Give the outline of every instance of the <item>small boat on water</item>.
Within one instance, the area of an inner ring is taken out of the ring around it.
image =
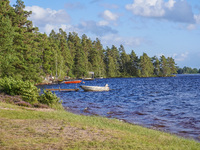
[[[81,80],[70,80],[68,81],[63,82],[66,84],[74,84],[81,83],[83,81]]]
[[[106,86],[79,86],[85,91],[109,91],[110,90],[108,86],[108,84],[104,85]]]
[[[94,80],[94,78],[83,78],[83,80],[90,81]]]

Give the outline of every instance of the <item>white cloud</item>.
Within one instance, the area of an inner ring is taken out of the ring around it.
[[[197,24],[198,26],[200,23],[200,15],[194,15],[195,23],[193,24],[189,24],[187,27],[188,30],[193,30],[197,28]]]
[[[199,63],[196,62],[199,62],[200,58],[200,52],[193,52],[187,53],[189,52],[185,52],[181,54],[175,54],[175,61],[178,65],[179,66],[181,67],[188,66],[188,65],[193,68],[198,68],[198,69],[200,68]]]
[[[195,22],[194,17],[191,6],[188,4],[186,0],[177,0],[179,1],[172,0],[168,0],[167,2],[163,0],[134,0],[132,4],[130,4],[126,5],[126,9],[130,11],[135,15],[146,17],[150,17],[159,19],[163,19],[176,22],[190,23],[194,23]]]
[[[135,0],[133,4],[130,4],[126,5],[126,9],[132,11],[134,15],[137,15],[147,17],[159,17],[164,15],[165,13],[165,11],[163,7],[163,0]]]
[[[55,26],[50,24],[46,24],[44,28],[44,32],[48,34],[54,29],[57,27]]]
[[[51,8],[47,8],[45,9],[38,6],[31,6],[33,7],[27,6],[25,9],[29,11],[32,11],[32,16],[31,14],[30,20],[32,20],[35,25],[38,26],[42,25],[45,26],[47,24],[54,24],[69,23],[70,21],[70,17],[65,10],[58,10],[58,11],[50,9]]]
[[[107,35],[106,35],[102,37],[101,36],[101,40],[103,44],[103,45],[107,45],[110,46],[114,45],[118,47],[122,44],[123,45],[127,47],[133,47],[131,48],[141,45],[144,40],[142,38],[132,37],[123,37],[117,34],[109,34]]]
[[[177,61],[178,62],[185,61],[188,57],[189,53],[187,52],[183,52],[185,53],[178,54],[174,53],[176,54],[173,54],[173,58],[175,59],[175,63]]]
[[[115,21],[120,17],[116,14],[111,12],[112,11],[106,10],[100,15],[100,16],[106,20],[109,21]]]
[[[172,9],[174,5],[174,4],[177,2],[173,0],[169,0],[169,1],[165,3],[165,5],[167,8]]]
[[[109,24],[109,22],[104,20],[100,21],[98,23],[99,26],[105,26]]]
[[[198,15],[194,15],[194,18],[197,24],[200,24],[200,14]]]
[[[91,33],[97,36],[104,36],[104,35],[112,33],[112,34],[116,34],[117,32],[117,30],[115,30],[110,27],[109,26],[98,23],[97,23],[94,21],[85,21],[83,22],[77,26],[80,29],[85,33]]]
[[[196,29],[196,25],[194,24],[190,24],[186,27],[188,30],[192,30]]]
[[[50,34],[51,30],[54,30],[55,32],[59,32],[60,27],[61,28],[68,33],[69,32],[75,32],[79,34],[84,34],[84,31],[77,26],[73,26],[68,24],[64,24],[56,25],[50,24],[46,24],[44,28],[42,28],[42,32],[43,30],[46,34]]]

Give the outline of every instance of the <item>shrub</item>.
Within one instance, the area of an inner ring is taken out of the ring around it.
[[[5,92],[6,94],[14,96],[15,95],[21,95],[23,100],[31,104],[37,103],[37,99],[39,96],[39,91],[35,85],[34,87],[34,84],[29,81],[15,80],[12,78],[8,78],[6,77],[0,80],[0,91]]]
[[[45,91],[44,89],[44,95],[43,93],[40,97],[39,92],[39,90],[32,82],[28,81],[16,80],[12,78],[8,78],[6,77],[2,79],[0,79],[0,91],[12,96],[19,95],[21,96],[23,101],[25,101],[25,103],[19,102],[18,105],[28,106],[30,107],[32,105],[36,106],[37,107],[46,107],[45,105],[49,105],[47,107],[49,106],[52,108],[59,109],[63,109],[62,104],[62,103],[58,97],[50,91]],[[28,103],[32,104],[30,106],[27,103]],[[41,104],[41,105],[37,103],[40,102]],[[44,105],[42,105],[43,103]]]
[[[48,91],[44,90],[43,92],[45,93],[41,95],[39,99],[39,102],[45,104],[49,105],[59,103],[59,99],[60,100],[56,95],[57,94],[54,94],[50,91]]]
[[[45,93],[43,94],[39,97],[38,101],[43,104],[46,104],[52,108],[61,109],[62,109],[62,103],[58,97],[57,98],[56,94],[54,94],[50,91],[48,91],[44,90],[43,92]]]

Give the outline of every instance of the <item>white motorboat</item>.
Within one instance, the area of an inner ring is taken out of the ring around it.
[[[79,86],[85,91],[109,91],[110,90],[108,86],[108,84],[104,85],[106,86]]]

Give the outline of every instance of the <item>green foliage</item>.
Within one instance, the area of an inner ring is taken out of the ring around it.
[[[142,53],[144,54],[140,57],[140,63],[141,73],[140,77],[151,77],[153,74],[153,68],[154,70],[153,63],[152,64],[151,60],[146,53]]]
[[[125,77],[136,76],[140,77],[163,76],[169,76],[176,73],[175,61],[171,57],[165,58],[163,55],[160,59],[156,58],[152,59],[145,53],[140,57],[138,57],[133,50],[131,54],[127,54],[123,45],[118,48],[114,45],[110,48],[103,49],[103,47],[99,39],[93,41],[84,34],[80,37],[74,32],[68,34],[60,28],[57,34],[53,29],[49,36],[45,34],[39,33],[37,27],[33,27],[32,22],[27,19],[31,14],[31,12],[25,10],[25,6],[23,0],[17,0],[15,6],[11,7],[8,0],[0,1],[0,77],[12,77],[24,80],[32,80],[37,83],[40,83],[45,76],[50,75],[57,77],[58,79],[62,79],[66,76],[81,78],[87,76],[88,72],[92,70],[95,74],[95,77]]]
[[[50,105],[48,106],[58,105],[56,104],[60,104],[63,103],[59,101],[61,100],[55,95],[57,94],[54,94],[50,91],[48,91],[44,90],[43,92],[45,93],[41,95],[38,100],[40,103]]]
[[[193,68],[184,66],[185,67],[181,68],[177,67],[177,70],[178,74],[195,74],[200,73],[200,69],[198,70],[197,68]]]
[[[32,82],[28,81],[16,80],[10,77],[11,78],[4,77],[6,78],[1,79],[0,82],[0,91],[12,96],[16,95],[20,95],[24,101],[34,105],[35,106],[40,105],[39,103],[48,105],[49,106],[52,108],[58,109],[62,109],[62,103],[57,96],[50,91],[45,91],[44,89],[44,93],[45,94],[39,95],[39,91],[40,91]],[[23,102],[22,104],[20,101],[19,105],[24,105],[28,106],[28,104]]]
[[[17,95],[21,95],[23,100],[30,103],[31,104],[37,103],[37,99],[39,96],[39,91],[35,85],[34,87],[34,84],[32,82],[28,81],[16,80],[12,78],[8,78],[6,77],[0,80],[0,91],[1,91],[9,95],[13,95],[11,96]]]

